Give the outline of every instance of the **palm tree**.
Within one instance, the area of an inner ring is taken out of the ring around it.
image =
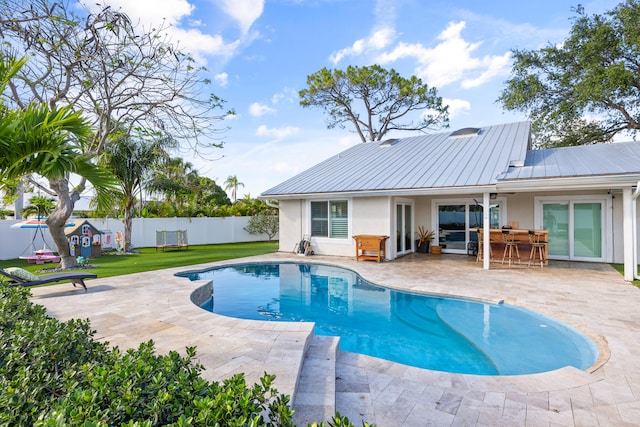
[[[110,169],[119,180],[120,191],[117,197],[124,216],[124,252],[129,252],[131,248],[132,222],[136,200],[136,194],[142,194],[142,185],[144,177],[158,160],[166,155],[159,142],[148,143],[135,141],[129,138],[124,138],[115,142],[107,149],[104,161],[106,166]]]
[[[103,206],[110,201],[117,181],[108,171],[91,163],[89,158],[83,154],[82,146],[91,134],[92,130],[88,123],[79,112],[73,112],[69,106],[51,110],[46,104],[33,103],[22,109],[10,109],[0,103],[0,150],[3,154],[0,158],[0,181],[11,180],[33,175],[38,175],[48,180],[50,191],[59,198],[57,204],[46,220],[50,233],[60,255],[62,268],[68,268],[77,265],[76,259],[70,255],[70,249],[64,231],[64,226],[73,211],[73,203],[64,203],[69,200],[69,176],[73,173],[90,181],[96,191],[99,206]],[[24,60],[10,60],[0,57],[0,93],[4,92],[7,82],[20,68]]]
[[[186,196],[193,193],[194,188],[198,187],[199,177],[197,172],[190,162],[186,162],[181,158],[165,158],[163,162],[159,162],[149,181],[146,186],[150,191],[164,195],[166,202],[174,204],[175,207],[179,209],[183,207]]]
[[[56,207],[55,199],[45,196],[34,196],[29,199],[29,205],[22,210],[23,216],[27,218],[32,215],[39,216],[47,216]]]
[[[228,176],[224,183],[224,188],[226,191],[231,190],[231,194],[234,204],[237,200],[237,192],[238,186],[240,186],[244,187],[244,184],[238,181],[238,179],[236,175],[232,175],[234,176]]]

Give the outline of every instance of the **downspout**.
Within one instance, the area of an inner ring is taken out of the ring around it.
[[[640,280],[640,275],[638,274],[638,270],[637,266],[638,264],[637,223],[637,199],[640,195],[640,181],[638,181],[635,189],[632,194],[632,227],[633,245],[632,249],[633,259],[633,275],[635,280]]]

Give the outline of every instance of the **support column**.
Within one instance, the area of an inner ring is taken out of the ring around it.
[[[635,203],[632,196],[632,188],[625,188],[623,191],[623,242],[624,276],[624,280],[633,282],[635,270],[638,267],[634,265],[633,246],[635,243],[635,237],[633,234],[633,214],[632,203]]]
[[[483,231],[484,241],[480,243],[483,245],[483,267],[486,271],[490,269],[490,193],[486,192],[483,195]]]

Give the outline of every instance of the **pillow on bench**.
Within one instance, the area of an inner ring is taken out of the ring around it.
[[[18,267],[9,267],[4,269],[4,271],[14,276],[27,281],[35,281],[39,280],[39,277],[33,273]]]

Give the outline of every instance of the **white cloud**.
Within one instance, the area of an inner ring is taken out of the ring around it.
[[[262,15],[264,8],[264,0],[218,0],[218,3],[222,10],[233,18],[238,24],[243,34],[246,34],[255,21]]]
[[[450,22],[446,28],[436,37],[439,41],[435,47],[428,48],[419,43],[412,44],[401,42],[397,44],[393,50],[385,52],[378,56],[377,61],[382,64],[390,63],[405,58],[414,58],[418,64],[415,71],[417,76],[423,79],[431,86],[440,87],[459,81],[464,88],[477,87],[495,76],[508,73],[510,54],[487,56],[481,58],[472,56],[482,43],[471,43],[462,38],[461,34],[466,25],[464,21],[459,22]]]
[[[467,113],[471,110],[471,106],[470,102],[465,100],[459,99],[447,99],[443,99],[443,104],[448,106],[449,116],[450,119],[453,119],[463,113]]]
[[[195,27],[201,24],[197,19],[189,22],[194,28],[186,28],[181,27],[183,19],[190,17],[196,8],[186,0],[164,0],[159,2],[155,0],[104,0],[104,6],[108,5],[127,14],[135,25],[139,23],[145,31],[152,28],[166,27],[165,32],[183,50],[191,54],[199,63],[206,64],[205,55],[221,56],[227,58],[234,54],[240,44],[238,40],[227,44],[220,35],[204,33]],[[94,3],[90,3],[86,6],[94,13],[100,10],[102,6]]]
[[[475,78],[464,79],[461,83],[462,88],[466,89],[480,86],[490,80],[494,77],[506,74],[510,69],[511,52],[507,52],[501,56],[483,57],[482,66],[485,67],[485,71]]]
[[[213,79],[218,85],[222,87],[226,87],[228,84],[228,74],[225,72],[221,72],[223,73],[216,74]]]
[[[330,55],[330,60],[334,65],[340,62],[344,58],[348,56],[354,56],[363,54],[372,51],[377,51],[385,48],[396,38],[396,31],[391,27],[385,26],[374,31],[368,38],[356,40],[350,47],[344,48]]]
[[[271,113],[275,113],[275,109],[269,107],[269,106],[256,102],[253,102],[249,107],[249,114],[255,117],[259,117],[265,114]]]
[[[256,131],[256,136],[268,136],[273,137],[279,140],[290,136],[296,134],[299,130],[299,128],[291,126],[287,126],[278,128],[269,128],[265,125],[260,125]]]
[[[182,18],[190,15],[194,11],[195,7],[186,0],[165,0],[161,1],[153,0],[139,0],[135,1],[125,0],[105,0],[104,4],[109,5],[116,9],[120,9],[129,15],[134,23],[139,19],[147,28],[149,24],[159,26],[164,19],[169,25],[176,26]],[[97,4],[93,5],[87,4],[88,7],[92,7],[93,10],[98,10],[102,7]]]
[[[292,101],[297,100],[298,94],[296,90],[286,87],[282,91],[277,93],[272,96],[271,102],[275,105],[279,103],[280,101],[285,100],[289,102],[294,102]]]

